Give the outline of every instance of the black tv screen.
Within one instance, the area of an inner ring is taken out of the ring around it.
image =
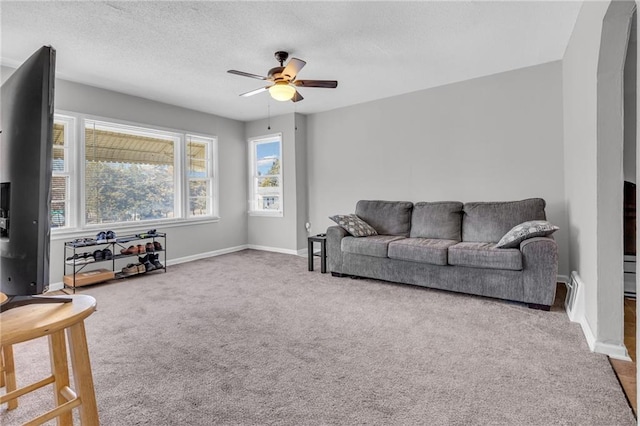
[[[2,85],[0,91],[1,106],[0,113],[1,128],[0,139],[0,291],[8,296],[38,295],[47,291],[49,286],[50,228],[50,202],[52,167],[52,150],[54,103],[55,51],[52,47],[46,46],[41,48],[25,61]]]

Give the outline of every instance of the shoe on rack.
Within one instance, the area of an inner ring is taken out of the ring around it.
[[[138,247],[132,245],[125,249],[124,248],[120,250],[121,254],[126,255],[131,255],[138,254]]]
[[[147,253],[153,253],[155,251],[154,244],[153,244],[150,242],[145,244],[145,249]]]
[[[89,263],[95,262],[95,259],[91,253],[76,253],[74,256],[68,257],[65,261],[66,264],[73,265],[83,265]]]
[[[82,254],[73,254],[75,255],[66,258],[65,263],[70,265],[79,264],[84,264],[84,262],[79,262],[82,260],[83,260]]]
[[[104,260],[110,260],[113,258],[113,254],[111,250],[109,249],[103,249],[102,252]]]
[[[123,276],[130,276],[138,274],[138,269],[137,265],[132,264],[128,264],[127,266],[122,268],[122,272]]]
[[[146,252],[145,247],[144,245],[140,244],[138,245],[137,246],[138,254],[144,254]]]
[[[157,254],[152,254],[154,255],[150,255],[150,261],[156,269],[163,269],[164,267],[159,261],[159,255]]]
[[[104,254],[102,250],[95,250],[93,253],[94,260],[96,261],[100,261],[104,260]]]
[[[154,265],[152,264],[149,258],[149,257],[153,255],[147,255],[143,257],[139,257],[139,262],[145,266],[145,270],[146,272],[151,271],[155,269]]]
[[[146,272],[146,268],[142,263],[138,263],[137,265],[136,263],[137,270],[138,268],[138,273],[141,274]]]
[[[94,242],[94,240],[90,238],[79,238],[72,241],[70,245],[74,247],[81,247],[89,245],[92,245]]]
[[[148,238],[157,236],[157,233],[155,229],[152,229],[145,233],[136,234],[136,237],[141,238]]]
[[[107,231],[105,235],[106,235],[107,242],[116,242],[116,234],[114,231],[108,230],[110,231]]]
[[[155,252],[156,251],[160,251],[162,250],[162,246],[160,242],[158,241],[154,241],[153,243]]]
[[[96,237],[96,243],[99,244],[108,242],[106,233],[103,231],[102,231],[98,233]]]

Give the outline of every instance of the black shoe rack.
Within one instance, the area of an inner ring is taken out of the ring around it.
[[[98,242],[93,238],[80,238],[65,242],[64,259],[64,289],[72,289],[74,294],[77,287],[104,282],[109,280],[127,278],[162,270],[166,273],[166,233],[157,232],[152,234],[148,233],[133,234],[121,236],[111,240]],[[158,256],[158,261],[162,267],[155,267],[151,270],[146,270],[135,274],[129,273],[125,275],[121,270],[129,264],[138,265],[140,257],[147,256],[151,253]],[[145,247],[145,253],[121,253],[122,250],[126,250],[132,247]],[[154,252],[146,252],[147,242],[154,246]],[[93,256],[96,251],[102,252],[103,257],[97,259]],[[111,251],[110,259],[103,256]],[[159,242],[161,248],[156,248]]]

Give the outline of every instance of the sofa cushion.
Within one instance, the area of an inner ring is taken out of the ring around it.
[[[458,242],[454,240],[440,239],[416,238],[406,238],[389,243],[388,250],[388,257],[394,259],[405,260],[436,265],[447,265],[448,253],[448,248]]]
[[[362,237],[366,236],[377,235],[377,233],[374,228],[373,228],[364,221],[354,214],[350,214],[346,215],[336,215],[328,217],[335,222],[344,229],[350,234],[355,237]]]
[[[449,265],[493,269],[522,270],[522,255],[519,249],[497,249],[493,243],[469,242],[462,242],[449,247],[448,260]]]
[[[341,250],[346,253],[365,255],[384,258],[388,256],[388,245],[393,241],[403,239],[403,237],[386,235],[375,235],[377,236],[359,237],[361,238],[351,237],[346,237],[341,240]]]
[[[355,214],[375,229],[379,235],[397,235],[405,237],[409,236],[411,221],[411,215],[413,206],[412,202],[385,201],[368,200],[361,200],[357,202]]]
[[[521,242],[527,239],[538,237],[544,237],[549,236],[560,228],[546,221],[528,221],[515,226],[503,236],[496,246],[498,248],[515,248],[519,247]]]
[[[462,217],[462,212],[463,204],[460,202],[419,202],[414,205],[412,214],[411,223],[410,237],[452,240],[461,241]]]
[[[463,208],[462,231],[462,241],[467,242],[490,242],[497,243],[510,229],[519,224],[527,221],[538,220],[546,220],[545,211],[545,201],[540,198],[533,198],[520,201],[506,202],[481,202],[465,203]]]

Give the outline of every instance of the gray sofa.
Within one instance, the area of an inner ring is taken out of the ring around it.
[[[536,198],[511,202],[418,202],[372,201],[362,200],[357,203],[355,214],[374,228],[379,235],[363,237],[353,237],[340,226],[329,227],[327,231],[328,267],[333,276],[350,276],[370,278],[522,302],[533,308],[549,310],[555,298],[558,258],[556,241],[551,237],[537,237],[523,240],[517,248],[495,248],[496,243],[514,226],[530,220],[546,220],[544,199]]]

